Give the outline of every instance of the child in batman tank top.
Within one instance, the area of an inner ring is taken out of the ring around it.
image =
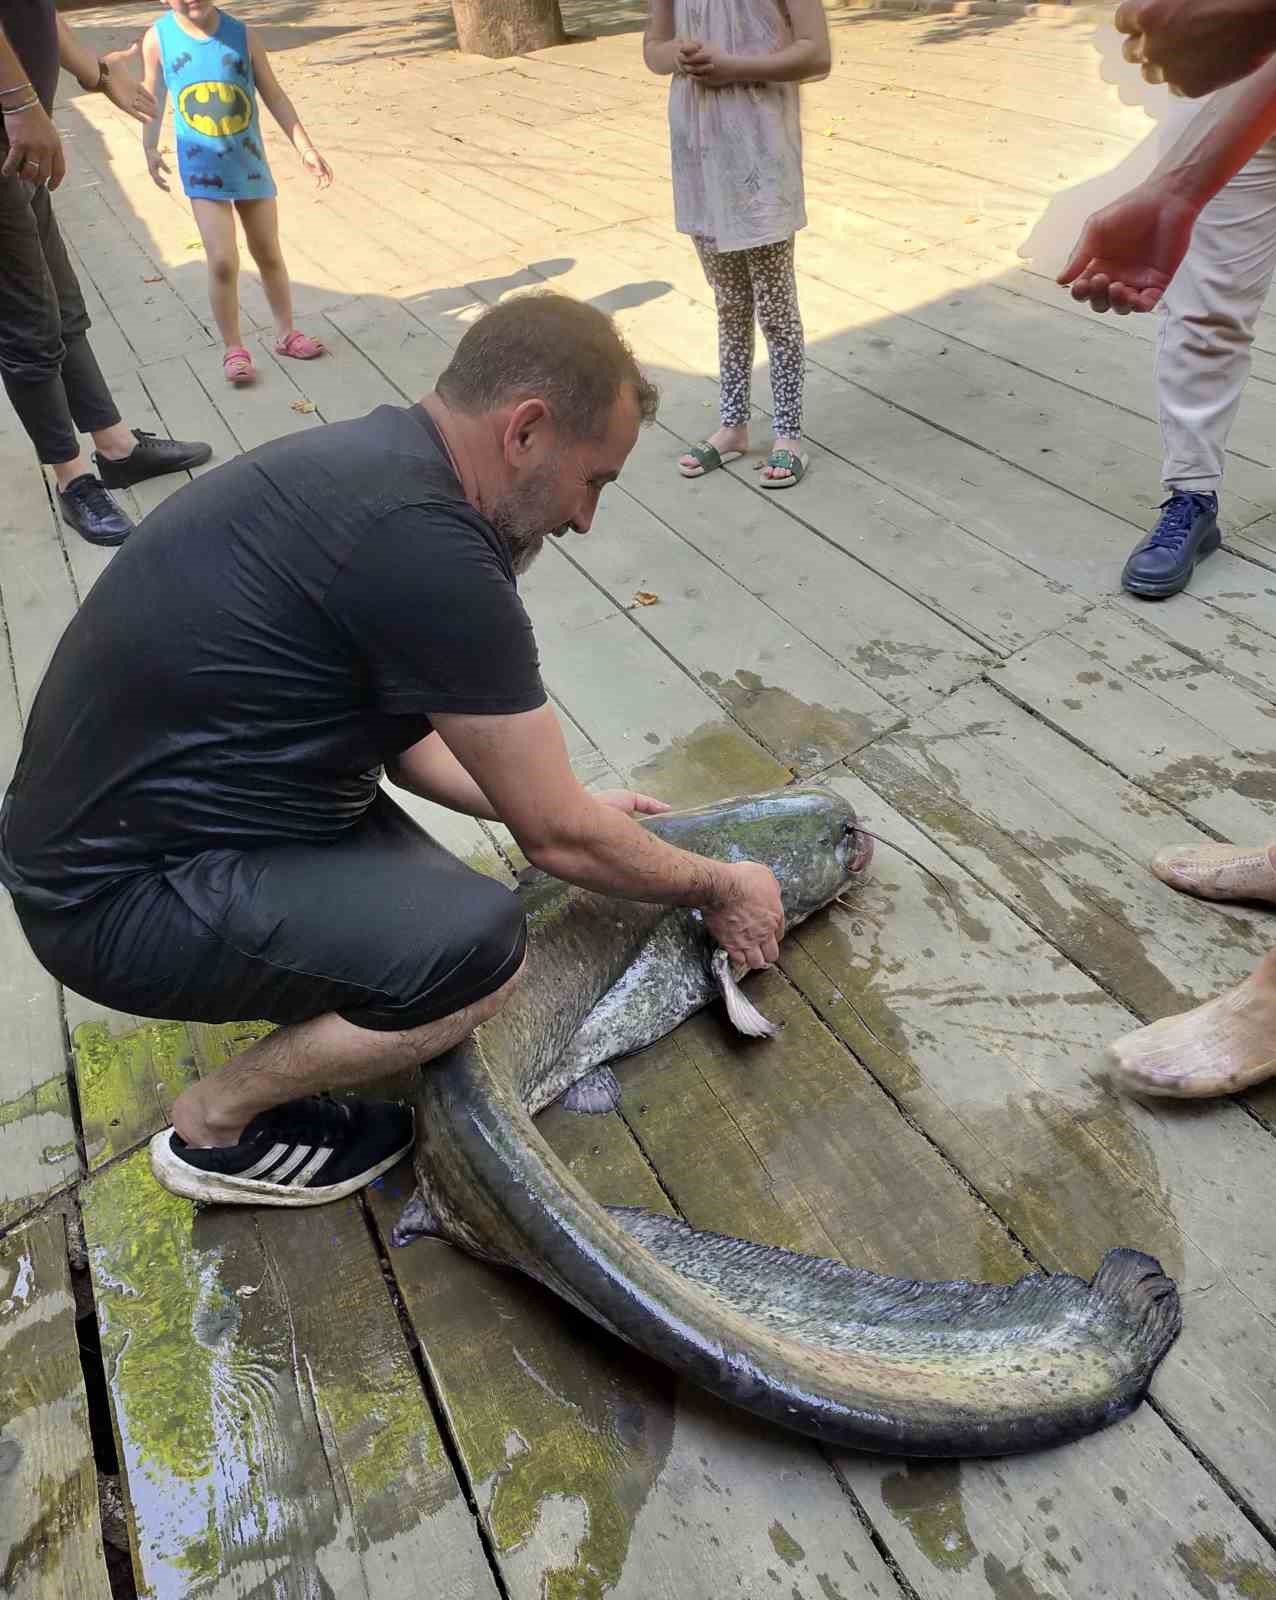
[[[279,243],[276,188],[264,151],[258,114],[257,89],[321,189],[331,183],[331,170],[310,142],[290,100],[279,85],[264,49],[246,25],[206,0],[169,0],[169,9],[148,30],[142,43],[145,82],[159,103],[160,113],[145,127],[143,142],[151,177],[166,191],[168,168],[158,149],[165,95],[172,99],[179,174],[185,195],[190,199],[209,265],[211,307],[225,346],[222,370],[233,385],[252,382],[257,373],[242,340],[238,293],[238,252],[234,219],[237,212],[274,318],[276,353],[307,360],[324,353],[322,343],[294,328],[290,284]]]

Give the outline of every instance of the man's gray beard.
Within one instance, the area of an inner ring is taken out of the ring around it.
[[[550,463],[520,491],[509,496],[490,511],[489,519],[506,545],[516,577],[525,573],[539,554],[548,535],[566,531],[567,525],[547,526],[551,504],[556,495],[561,464],[558,460]]]

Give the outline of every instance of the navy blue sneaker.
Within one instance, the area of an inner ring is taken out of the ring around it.
[[[1160,507],[1161,515],[1153,531],[1134,548],[1122,573],[1122,587],[1133,595],[1150,598],[1168,597],[1185,589],[1198,562],[1219,548],[1222,541],[1217,522],[1218,498],[1216,494],[1191,491],[1173,491]]]

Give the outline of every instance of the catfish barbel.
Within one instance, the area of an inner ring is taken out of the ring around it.
[[[1061,1444],[1116,1421],[1134,1409],[1180,1326],[1178,1291],[1154,1258],[1125,1248],[1108,1251],[1091,1283],[1067,1274],[1033,1274],[1010,1286],[896,1278],[696,1229],[668,1215],[596,1203],[539,1135],[532,1117],[579,1082],[591,1079],[606,1104],[599,1066],[656,1040],[706,1003],[726,979],[703,925],[692,912],[603,897],[533,873],[522,890],[529,920],[528,967],[509,1004],[456,1049],[423,1070],[417,1096],[416,1195],[400,1220],[399,1239],[427,1232],[532,1276],[609,1331],[729,1403],[835,1446],[910,1456],[985,1457]],[[844,800],[824,788],[806,786],[648,819],[642,824],[674,845],[723,860],[763,861],[777,874],[790,928],[835,899],[861,874],[872,851]]]

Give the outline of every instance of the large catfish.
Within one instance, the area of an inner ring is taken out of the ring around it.
[[[1156,1260],[1131,1250],[1110,1250],[1090,1284],[1072,1276],[1033,1274],[1011,1286],[899,1279],[691,1228],[679,1220],[642,1210],[601,1206],[582,1188],[537,1132],[532,1117],[603,1063],[660,1037],[709,1000],[723,975],[701,920],[689,912],[602,897],[534,873],[522,889],[529,919],[529,955],[523,982],[506,1008],[455,1051],[423,1070],[417,1103],[416,1196],[403,1216],[401,1238],[427,1231],[536,1278],[605,1328],[734,1405],[837,1446],[918,1456],[984,1456],[1035,1449],[1071,1440],[1122,1418],[1136,1406],[1180,1325],[1178,1294]],[[807,786],[651,819],[645,825],[670,842],[717,859],[764,861],[779,879],[790,927],[830,902],[857,879],[872,851],[843,800],[830,791]]]

